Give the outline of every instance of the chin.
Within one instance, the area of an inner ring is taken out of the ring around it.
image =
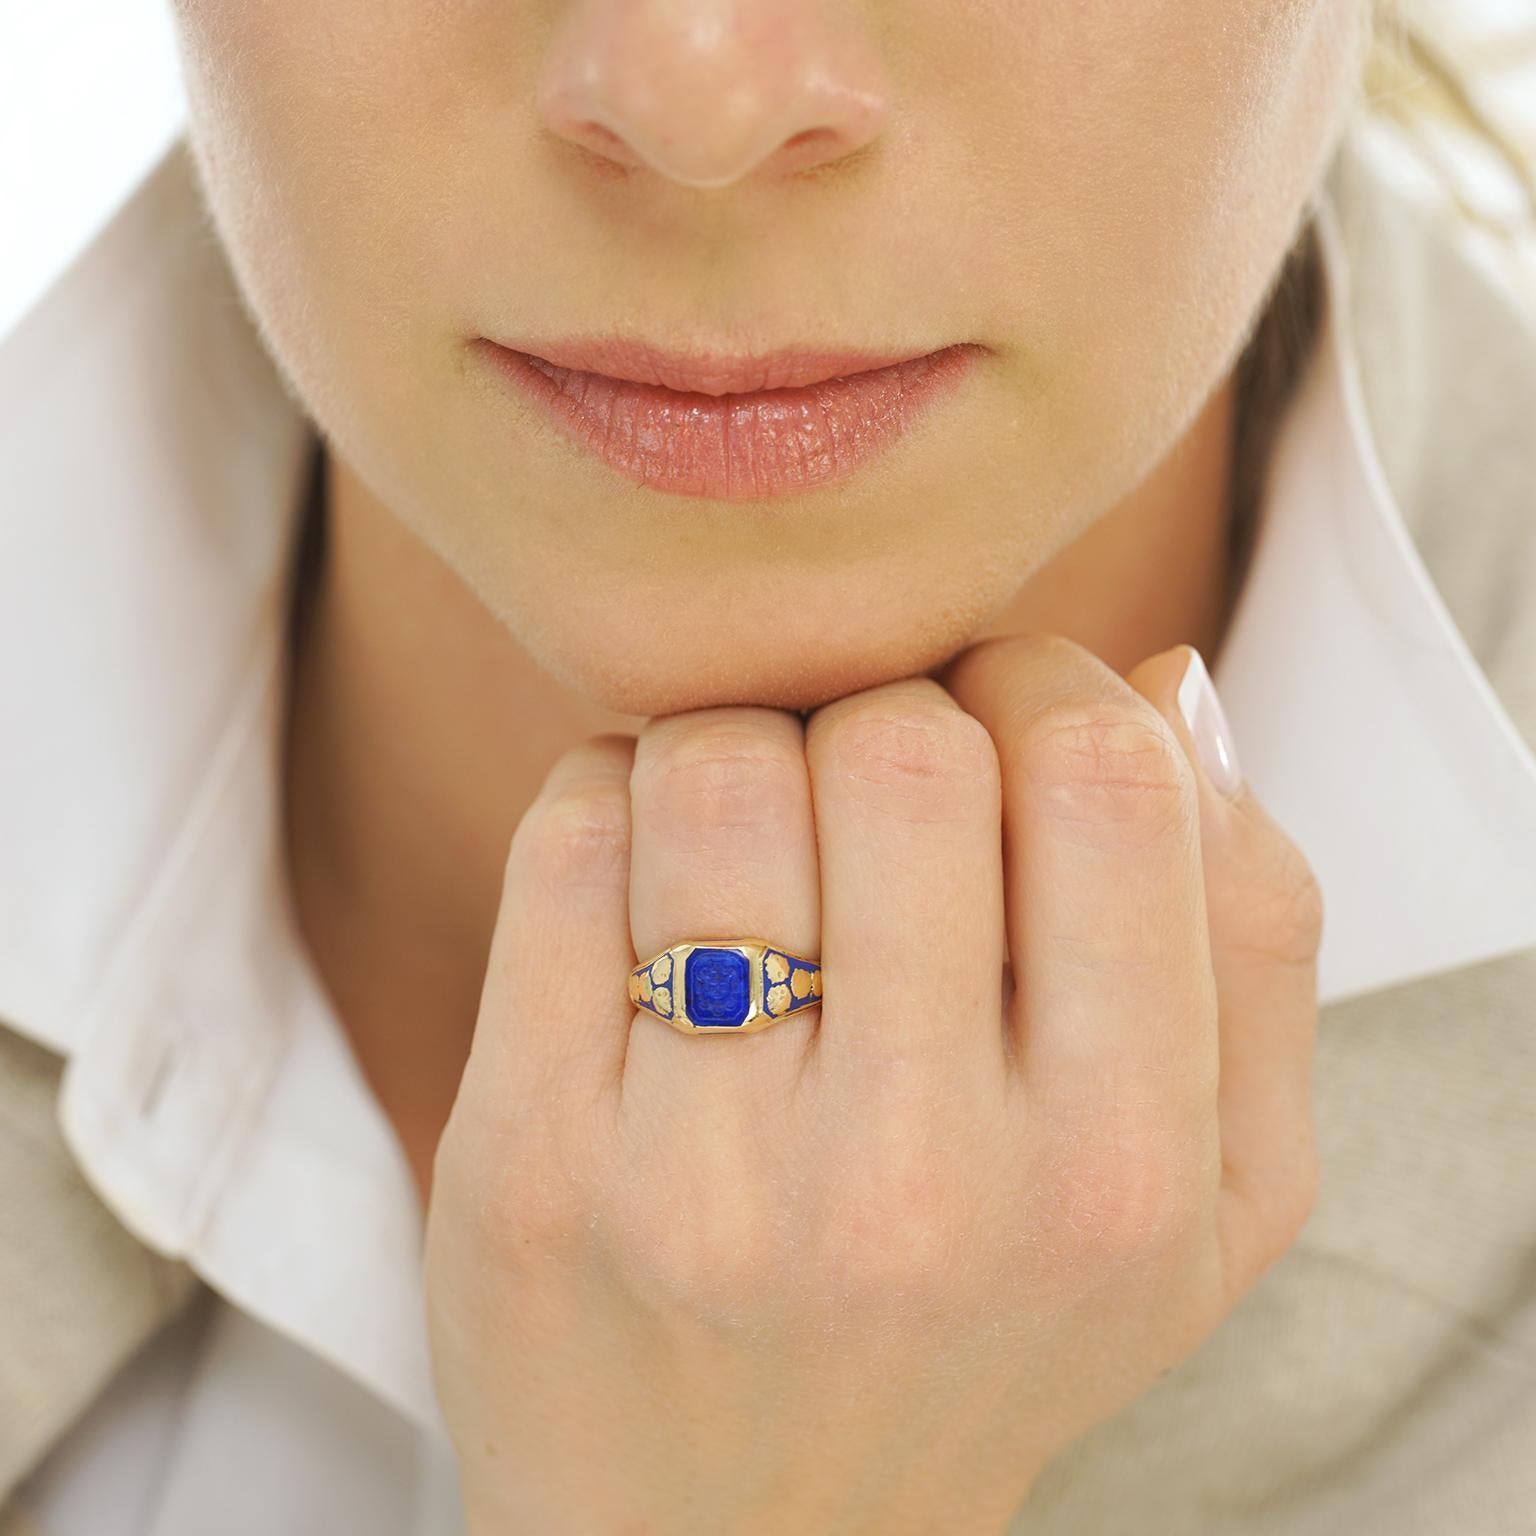
[[[806,712],[836,699],[939,668],[963,648],[974,625],[957,635],[938,622],[856,627],[807,615],[803,622],[775,623],[746,616],[713,626],[642,621],[628,627],[609,625],[595,643],[592,634],[565,633],[554,644],[529,641],[540,662],[564,684],[613,712],[646,717],[728,705],[753,705]]]

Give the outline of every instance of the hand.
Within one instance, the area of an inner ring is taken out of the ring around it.
[[[1190,650],[1162,652],[1124,679],[1070,641],[1039,636],[982,641],[935,679],[913,678],[832,702],[808,717],[756,707],[710,709],[648,720],[638,739],[598,736],[563,757],[514,835],[473,1050],[436,1161],[426,1260],[435,1368],[475,1536],[998,1533],[1051,1458],[1189,1354],[1291,1241],[1310,1211],[1316,1178],[1310,1088],[1321,908],[1311,869],[1244,787],[1227,799],[1200,767],[1174,697]],[[633,1008],[625,989],[629,967],[681,938],[757,933],[824,961],[824,1004],[747,1036],[688,1036]]]

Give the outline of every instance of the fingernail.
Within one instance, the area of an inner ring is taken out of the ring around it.
[[[1231,797],[1242,785],[1242,773],[1230,727],[1204,660],[1197,648],[1190,647],[1191,657],[1178,689],[1178,705],[1191,733],[1201,765],[1221,793]]]

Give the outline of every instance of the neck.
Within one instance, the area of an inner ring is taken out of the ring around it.
[[[286,768],[290,870],[301,929],[367,1079],[398,1134],[425,1202],[434,1147],[455,1095],[472,1036],[507,844],[555,758],[585,737],[605,731],[637,732],[644,720],[598,707],[544,673],[458,578],[333,455],[326,455],[326,550],[295,646]],[[1214,660],[1226,602],[1232,384],[1216,393],[1170,456],[1139,488],[1034,574],[976,637],[1044,629],[1074,639],[1122,673],[1158,650],[1187,641]]]

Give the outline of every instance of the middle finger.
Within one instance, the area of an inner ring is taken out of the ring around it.
[[[958,1081],[991,1074],[1002,1081],[1003,886],[999,768],[996,749],[985,728],[929,677],[889,683],[827,704],[810,716],[806,733],[821,856],[825,998],[816,1056],[820,1073],[838,1075],[852,1090],[952,1094]]]

